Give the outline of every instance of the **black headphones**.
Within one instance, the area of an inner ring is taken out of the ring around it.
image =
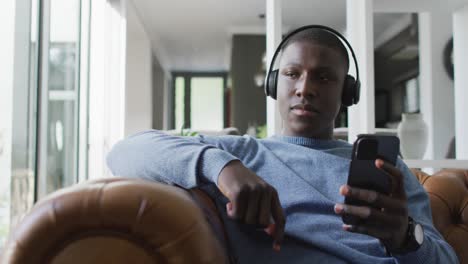
[[[353,59],[356,71],[356,78],[348,74],[345,79],[344,84],[342,96],[342,105],[347,107],[358,103],[360,96],[360,87],[359,70],[357,61],[356,56],[350,44],[345,37],[335,30],[331,28],[325,26],[319,25],[308,25],[299,28],[291,32],[283,38],[276,50],[271,61],[266,78],[265,85],[265,91],[266,95],[276,100],[277,94],[277,90],[278,70],[272,70],[276,59],[286,41],[299,32],[310,29],[319,29],[327,31],[332,33],[344,42],[350,51]]]

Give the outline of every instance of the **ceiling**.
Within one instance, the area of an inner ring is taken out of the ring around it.
[[[160,0],[132,0],[138,15],[141,19],[152,43],[153,50],[163,67],[169,71],[213,71],[228,70],[230,61],[231,35],[236,34],[262,34],[264,30],[265,20],[258,16],[265,13],[265,0],[199,0],[195,1],[177,0],[166,1]],[[289,0],[282,2],[282,10],[283,28],[285,32],[293,28],[307,24],[323,24],[334,28],[341,32],[345,31],[346,17],[346,0],[328,0],[325,5],[322,0]],[[392,31],[398,31],[398,27],[403,27],[410,22],[409,13],[375,13],[374,20],[375,43],[378,44],[391,36]],[[381,0],[375,0],[374,7],[378,11],[379,2],[385,3]],[[458,3],[464,0],[449,0]],[[412,0],[417,2],[426,3],[419,0]]]

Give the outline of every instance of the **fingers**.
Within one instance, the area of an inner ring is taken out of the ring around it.
[[[364,201],[370,204],[374,204],[378,199],[379,198],[379,194],[377,192],[373,191],[366,190],[354,187],[351,187],[347,185],[342,185],[344,186],[341,186],[339,191],[341,195],[346,196],[350,198],[354,198],[355,199]]]
[[[262,194],[260,190],[258,188],[254,188],[248,195],[249,196],[247,200],[246,206],[247,208],[245,212],[244,222],[248,224],[256,225],[260,225],[258,216],[259,216],[259,205]]]
[[[244,219],[246,209],[247,209],[248,194],[247,190],[241,190],[240,192],[231,199],[231,211],[228,211],[229,218],[230,217],[234,219]]]
[[[399,195],[391,196],[374,191],[357,188],[345,185],[340,188],[340,193],[348,198],[355,200],[363,201],[370,206],[361,206],[346,204],[336,204],[334,210],[336,214],[343,215],[351,215],[364,220],[355,225],[343,225],[343,229],[347,231],[369,235],[379,239],[391,248],[398,248],[404,239],[406,232],[408,217],[406,198],[396,197]],[[390,172],[394,167],[389,169]],[[378,165],[383,166],[383,164]]]
[[[379,224],[383,228],[389,228],[393,229],[400,226],[400,215],[390,214],[381,210],[365,206],[357,206],[342,204],[336,204],[334,210],[336,214],[343,215],[351,215],[356,216],[364,220],[364,224]]]
[[[270,223],[271,211],[271,207],[272,191],[270,191],[262,193],[260,201],[258,206],[259,210],[258,215],[258,223],[256,223],[262,227],[267,227]]]
[[[247,224],[256,225],[260,227],[265,227],[265,232],[272,236],[274,241],[273,248],[278,251],[280,250],[280,245],[284,239],[285,216],[276,190],[267,184],[259,184],[260,187],[253,188],[249,187],[242,188],[240,192],[236,195],[234,195],[226,205],[226,208],[228,216],[234,219],[241,220]]]
[[[392,192],[391,190],[392,195],[402,199],[406,199],[406,194],[404,188],[404,179],[403,175],[400,170],[391,164],[380,159],[375,160],[375,166],[388,174],[392,180]]]
[[[345,196],[353,199],[363,201],[369,204],[369,206],[359,206],[343,204],[335,204],[335,213],[342,215],[346,214],[356,216],[369,222],[372,222],[384,224],[388,226],[400,225],[401,219],[406,219],[408,213],[406,201],[370,190],[366,190],[345,185],[340,188],[340,193]]]
[[[404,244],[406,236],[408,223],[406,219],[406,221],[401,221],[401,227],[388,227],[379,223],[368,224],[362,225],[348,225],[344,224],[342,228],[346,231],[368,235],[380,239],[390,251],[396,249],[400,249]]]
[[[218,187],[222,194],[230,200],[226,205],[226,210],[229,217],[248,224],[256,225],[262,227],[266,227],[266,232],[272,235],[274,240],[274,249],[279,250],[279,246],[282,241],[284,236],[285,218],[276,190],[262,179],[239,162],[231,162],[223,168],[218,177]]]
[[[353,215],[365,220],[356,225],[343,225],[343,229],[350,232],[359,233],[371,236],[380,239],[384,244],[390,248],[399,248],[402,244],[406,235],[406,228],[408,225],[407,220],[407,216],[396,215],[390,214],[387,212],[364,206],[354,206],[337,204],[335,207],[335,213],[342,215],[345,214]]]
[[[399,199],[396,197],[391,197],[387,195],[379,193],[375,191],[362,189],[360,188],[352,187],[345,185],[340,187],[340,194],[347,197],[357,200],[363,201],[367,203],[373,207],[379,208],[383,208],[387,211],[399,214],[404,214],[407,210],[406,205],[404,200]]]
[[[285,224],[286,222],[284,213],[280,203],[278,195],[275,189],[272,193],[271,206],[271,214],[273,219],[275,223],[275,231],[273,236],[274,240],[273,248],[277,251],[281,250],[280,249],[280,244],[283,242]]]
[[[271,187],[266,185],[258,187],[250,188],[244,188],[240,191],[238,195],[234,195],[230,203],[227,204],[227,210],[228,216],[234,219],[241,220],[247,224],[256,225],[260,227],[266,227],[270,222],[271,208],[270,210],[271,202]]]
[[[359,233],[364,234],[378,238],[384,241],[389,240],[391,239],[393,235],[392,233],[393,231],[388,229],[382,228],[379,226],[371,225],[373,226],[367,225],[369,226],[357,225],[345,225],[344,223],[343,228],[346,232],[347,231],[355,233]]]

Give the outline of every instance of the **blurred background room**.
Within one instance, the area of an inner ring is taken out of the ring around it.
[[[468,123],[464,101],[468,96],[468,29],[468,0],[449,0],[442,2],[435,0],[328,0],[204,0],[194,1],[172,0],[2,0],[0,16],[0,249],[11,230],[37,200],[56,190],[85,180],[111,176],[105,164],[106,154],[117,141],[138,131],[154,128],[178,135],[209,134],[247,134],[257,137],[267,137],[279,132],[281,126],[274,101],[265,97],[263,84],[270,59],[282,35],[295,28],[310,24],[322,24],[333,28],[346,35],[357,53],[362,87],[361,103],[348,109],[342,109],[336,121],[335,137],[353,142],[358,133],[394,134],[400,136],[403,158],[409,166],[432,170],[449,167],[468,168]]]

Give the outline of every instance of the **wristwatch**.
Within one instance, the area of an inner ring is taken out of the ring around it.
[[[416,222],[410,217],[408,217],[408,228],[405,241],[401,249],[397,250],[391,253],[398,254],[404,254],[416,251],[422,244],[424,240],[424,234],[423,230],[422,225]]]
[[[416,251],[422,244],[424,240],[424,234],[422,225],[416,222],[410,217],[408,217],[408,230],[406,244],[406,249],[410,251]]]

